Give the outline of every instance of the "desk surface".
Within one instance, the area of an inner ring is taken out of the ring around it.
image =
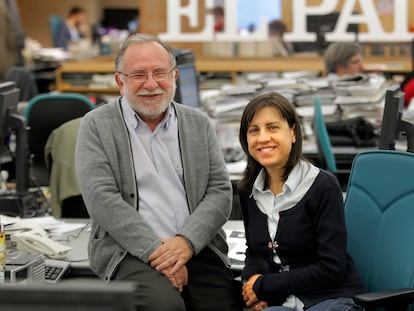
[[[57,236],[52,238],[58,242],[71,247],[71,248],[63,260],[71,262],[71,269],[68,278],[77,277],[85,277],[96,276],[89,267],[88,250],[88,245],[90,233],[90,228],[89,219],[59,219],[65,223],[76,223],[87,224],[83,228],[72,231],[61,236]]]

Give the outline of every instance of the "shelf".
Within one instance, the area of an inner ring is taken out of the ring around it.
[[[119,90],[117,86],[112,85],[113,81],[114,67],[114,59],[111,57],[104,57],[102,58],[85,60],[74,62],[68,62],[64,63],[57,69],[56,76],[57,91],[66,92],[91,93],[96,93],[119,94]],[[103,83],[101,87],[98,83],[94,82],[93,79],[95,75],[108,75],[108,83]],[[99,85],[97,86],[88,86],[91,84]]]
[[[276,72],[293,71],[318,71],[324,75],[324,64],[322,55],[305,53],[284,57],[262,58],[251,58],[247,57],[239,58],[210,58],[204,57],[196,58],[196,67],[199,72],[230,72],[233,84],[237,82],[237,75],[241,72],[251,72],[272,71]],[[119,92],[118,88],[113,86],[93,88],[71,84],[65,79],[72,74],[75,75],[114,74],[114,60],[111,56],[102,58],[63,63],[57,70],[56,81],[58,91],[75,92],[81,92],[85,93],[90,92],[109,93],[114,94]],[[370,71],[379,71],[389,73],[399,73],[406,74],[412,72],[412,63],[411,58],[406,56],[397,58],[380,56],[370,56],[363,59],[364,65]],[[89,84],[85,81],[84,85]]]
[[[119,89],[117,88],[98,88],[84,87],[80,87],[68,85],[62,85],[57,89],[62,92],[67,92],[86,93],[96,93],[115,94],[119,94]]]

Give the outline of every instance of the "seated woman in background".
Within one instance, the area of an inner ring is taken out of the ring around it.
[[[328,74],[328,78],[341,78],[345,76],[352,76],[363,72],[363,50],[361,46],[357,43],[353,42],[336,42],[330,44],[326,50],[324,54],[324,60],[326,73]]]
[[[242,115],[239,140],[247,156],[248,164],[243,177],[239,184],[239,197],[246,235],[247,245],[245,266],[242,272],[243,288],[243,297],[247,305],[255,310],[305,310],[309,311],[332,310],[362,310],[353,303],[352,297],[362,290],[361,280],[346,249],[347,240],[342,192],[336,177],[329,172],[316,167],[304,159],[302,153],[302,131],[299,118],[293,105],[285,98],[277,93],[266,93],[255,98],[247,105]]]

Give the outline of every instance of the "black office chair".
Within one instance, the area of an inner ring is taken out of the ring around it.
[[[64,123],[70,120],[81,117],[91,110],[95,108],[94,104],[90,102],[86,96],[74,93],[48,93],[35,96],[29,103],[25,113],[28,127],[29,127],[28,136],[29,149],[31,156],[31,168],[30,172],[31,182],[31,186],[49,186],[49,171],[45,165],[44,150],[48,137],[52,131]]]

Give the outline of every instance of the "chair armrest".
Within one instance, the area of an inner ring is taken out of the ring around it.
[[[364,293],[356,295],[353,298],[354,302],[359,305],[365,308],[371,308],[383,306],[392,306],[392,310],[399,310],[398,307],[402,307],[401,311],[402,310],[406,310],[407,306],[414,301],[414,289],[410,288],[404,288],[404,289],[376,292]]]

